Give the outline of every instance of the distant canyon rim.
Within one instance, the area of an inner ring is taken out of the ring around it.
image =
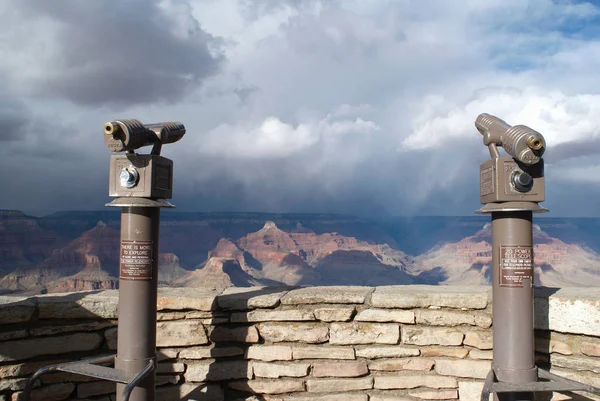
[[[208,213],[163,213],[160,230],[159,285],[175,287],[205,287],[221,289],[233,286],[285,286],[358,285],[373,286],[407,284],[464,285],[489,285],[491,281],[491,233],[489,219],[478,217],[427,217],[372,220],[350,216],[318,214]],[[6,293],[34,294],[118,288],[119,213],[110,212],[62,212],[38,218],[16,211],[0,211],[0,292]],[[600,284],[600,260],[597,237],[587,235],[599,222],[593,219],[534,219],[535,285],[552,287],[575,286],[595,286]]]

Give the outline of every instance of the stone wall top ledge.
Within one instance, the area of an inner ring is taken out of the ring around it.
[[[491,299],[491,287],[483,286],[438,286],[416,285],[401,285],[396,286],[381,286],[376,288],[372,296],[372,305],[376,307],[387,308],[418,308],[441,307],[468,309],[485,309]]]
[[[305,287],[293,290],[286,294],[281,300],[282,304],[364,304],[369,294],[373,293],[374,287],[358,286],[317,286],[315,287]]]
[[[158,299],[158,310],[198,310],[202,311],[231,310],[271,309],[284,305],[301,305],[336,304],[369,304],[374,308],[428,308],[483,309],[491,306],[491,286],[444,286],[406,285],[373,287],[353,286],[291,287],[257,287],[229,288],[223,291],[214,289],[196,288],[159,288]],[[39,308],[40,318],[76,318],[80,317],[115,318],[118,301],[118,290],[50,294],[31,296],[6,295],[0,296],[0,318],[5,324],[29,320],[34,308]],[[535,289],[536,327],[564,332],[596,335],[600,330],[588,317],[600,314],[600,290],[596,288],[552,288],[540,287]],[[563,322],[561,316],[572,319]]]

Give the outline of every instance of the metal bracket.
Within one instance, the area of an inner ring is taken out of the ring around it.
[[[135,373],[128,372],[112,367],[102,366],[106,364],[113,364],[116,354],[91,358],[78,361],[62,363],[43,367],[37,370],[28,380],[23,393],[24,401],[29,401],[31,392],[36,381],[42,374],[60,371],[119,383],[126,384],[123,390],[122,395],[124,401],[128,401],[134,388],[156,368],[156,362],[155,358],[149,361],[145,368],[139,372]]]
[[[481,395],[481,401],[488,401],[490,393],[503,393],[526,392],[583,391],[595,394],[600,395],[600,388],[561,377],[542,369],[538,368],[538,378],[547,381],[542,381],[526,383],[512,383],[498,382],[493,369],[487,375]]]

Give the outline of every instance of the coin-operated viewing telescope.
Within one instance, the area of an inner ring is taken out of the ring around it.
[[[68,362],[41,368],[28,380],[23,397],[28,400],[37,378],[46,372],[61,371],[116,382],[117,401],[155,401],[155,375],[157,363],[156,346],[156,327],[160,208],[175,207],[166,200],[172,198],[173,176],[173,161],[159,155],[163,145],[173,143],[181,139],[187,131],[182,123],[174,122],[164,122],[145,125],[134,119],[124,119],[105,123],[103,129],[105,144],[112,153],[125,152],[111,155],[109,175],[109,196],[116,198],[105,206],[121,208],[121,239],[119,249],[119,290],[117,346],[117,354],[73,362]],[[150,145],[154,146],[149,154],[137,154],[136,150]]]
[[[481,114],[476,119],[475,126],[483,136],[484,145],[488,147],[492,158],[481,165],[480,170],[480,199],[482,204],[515,201],[543,202],[545,198],[544,181],[544,165],[542,157],[546,147],[545,139],[540,133],[524,125],[511,126],[499,118],[486,114]],[[498,147],[502,147],[511,157],[500,157]]]
[[[129,196],[170,199],[172,195],[173,164],[171,160],[160,156],[162,145],[176,142],[184,136],[186,130],[183,124],[176,122],[164,122],[144,125],[140,121],[133,119],[127,119],[108,122],[104,124],[104,136],[105,144],[111,152],[128,152],[125,154],[112,156],[110,166],[109,195],[113,197]],[[149,155],[134,154],[135,150],[150,145],[154,146]]]
[[[483,136],[483,144],[488,147],[491,158],[480,165],[480,201],[484,206],[476,213],[490,213],[492,218],[493,353],[492,369],[486,379],[481,396],[482,401],[488,401],[490,393],[494,393],[494,400],[534,400],[533,393],[538,392],[569,391],[581,390],[600,394],[600,389],[584,384],[565,379],[538,368],[535,363],[534,312],[534,263],[532,221],[532,214],[549,211],[537,203],[545,200],[543,155],[546,148],[545,139],[540,133],[524,125],[511,126],[499,118],[486,114],[480,114],[475,121],[475,127]],[[512,157],[500,157],[498,147],[502,148]]]

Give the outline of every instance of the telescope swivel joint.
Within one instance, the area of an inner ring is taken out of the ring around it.
[[[483,136],[483,141],[486,146],[500,146],[510,155],[520,162],[526,165],[532,165],[540,162],[546,146],[545,140],[542,134],[524,125],[519,125],[511,126],[499,118],[486,113],[482,113],[476,118],[475,125],[478,130]]]

